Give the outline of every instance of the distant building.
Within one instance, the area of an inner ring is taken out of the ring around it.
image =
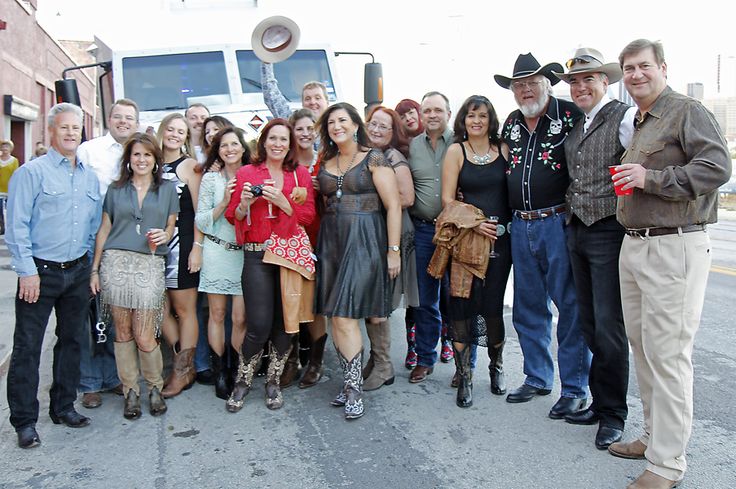
[[[712,111],[724,134],[729,141],[736,141],[736,97],[720,97],[703,100],[703,104]]]
[[[12,139],[15,146],[14,154],[22,162],[28,161],[38,140],[48,146],[46,117],[49,109],[56,103],[55,80],[60,79],[64,68],[78,65],[67,49],[49,35],[36,21],[37,0],[0,0],[0,20],[4,27],[0,32],[0,93],[2,100],[0,107],[0,139]],[[76,79],[80,95],[81,105],[85,115],[84,124],[87,134],[92,134],[95,110],[96,83],[92,72],[73,71],[68,77]]]
[[[704,97],[704,87],[702,83],[697,82],[693,83],[687,83],[687,95],[697,100],[702,101]]]

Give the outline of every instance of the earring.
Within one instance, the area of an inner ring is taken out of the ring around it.
[[[158,169],[158,163],[155,163],[154,165],[153,172],[154,174],[157,173]]]
[[[129,161],[127,164],[127,168],[128,172],[132,173],[132,169]]]
[[[334,144],[335,144],[333,140],[330,139],[328,143],[330,146],[334,146]]]
[[[468,139],[467,132],[466,130],[464,133],[464,140],[467,140]]]
[[[357,130],[353,135],[353,141],[355,142],[359,141],[358,140]]]

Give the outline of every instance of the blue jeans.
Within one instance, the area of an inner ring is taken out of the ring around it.
[[[588,375],[591,361],[591,354],[586,345],[579,325],[577,303],[566,240],[565,213],[559,213],[542,219],[523,220],[514,215],[511,228],[514,290],[513,323],[518,335],[524,359],[525,383],[534,387],[551,389],[554,381],[554,363],[551,352],[552,318],[550,297],[559,311],[557,326],[558,365],[563,397],[576,398],[587,398]]]
[[[208,341],[208,317],[207,294],[202,292],[198,292],[197,299],[198,340],[196,347],[194,361],[195,371],[199,373],[210,369],[210,349]]]
[[[435,225],[413,218],[415,230],[415,253],[417,268],[417,279],[420,305],[414,309],[416,328],[416,351],[418,358],[418,365],[431,367],[437,362],[437,355],[436,348],[441,334],[442,320],[440,312],[440,291],[441,281],[430,276],[427,272],[427,268],[436,247],[432,242],[435,230]]]
[[[84,335],[80,343],[80,380],[78,388],[79,392],[84,393],[100,392],[105,390],[109,390],[120,384],[114,354],[114,329],[112,325],[107,326],[107,340],[102,348],[97,348],[94,340],[90,338],[91,326],[88,319],[84,321]],[[86,318],[90,318],[87,313]]]
[[[58,415],[65,414],[74,408],[79,380],[80,342],[86,340],[84,328],[88,307],[91,264],[85,260],[65,270],[36,260],[40,282],[40,295],[37,302],[30,303],[15,297],[15,320],[14,343],[7,377],[7,397],[10,410],[10,421],[15,430],[36,424],[39,412],[39,403],[37,397],[39,382],[39,367],[44,335],[52,309],[56,312],[56,340],[53,357],[53,381],[50,391],[50,411]]]

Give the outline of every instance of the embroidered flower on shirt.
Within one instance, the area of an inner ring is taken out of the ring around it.
[[[541,151],[538,153],[537,160],[542,161],[545,166],[549,166],[553,170],[557,170],[561,168],[560,164],[556,162],[552,153],[553,146],[552,143],[541,143],[540,145]]]
[[[516,168],[521,162],[521,147],[515,147],[510,150],[509,159],[508,163],[507,174],[510,174],[512,170]]]

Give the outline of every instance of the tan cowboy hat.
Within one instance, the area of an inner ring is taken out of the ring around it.
[[[563,67],[558,63],[552,63],[542,66],[531,53],[519,55],[514,65],[512,77],[508,77],[498,74],[494,75],[495,80],[502,88],[510,89],[511,83],[515,80],[529,77],[535,75],[541,75],[550,80],[551,85],[554,85],[560,81],[552,75],[553,70],[563,71]]]
[[[262,61],[266,63],[276,63],[285,60],[293,54],[297,49],[300,37],[300,30],[297,24],[292,20],[283,16],[273,16],[265,19],[256,26],[251,37],[251,45],[255,55]]]
[[[569,84],[571,75],[591,73],[604,73],[608,78],[609,83],[614,83],[619,81],[623,75],[620,67],[618,63],[604,63],[604,59],[601,53],[593,48],[581,47],[576,50],[572,58],[566,63],[569,73],[553,72],[553,74]]]

